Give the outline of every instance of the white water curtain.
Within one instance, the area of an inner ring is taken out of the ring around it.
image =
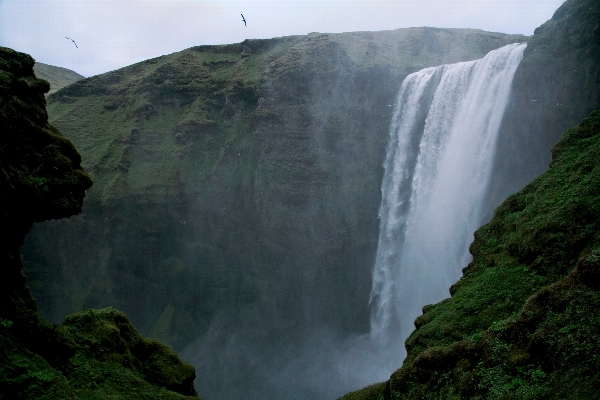
[[[437,302],[449,296],[448,288],[460,277],[461,270],[469,261],[468,247],[473,238],[473,233],[481,223],[481,207],[489,181],[499,128],[507,105],[514,75],[523,55],[526,44],[512,44],[488,53],[483,59],[425,69],[410,75],[404,80],[398,95],[394,117],[391,124],[382,189],[382,203],[380,209],[380,233],[371,294],[371,338],[383,344],[391,340],[403,342],[414,329],[413,320],[419,316],[424,305]]]

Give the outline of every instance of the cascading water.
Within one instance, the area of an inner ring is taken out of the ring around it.
[[[413,322],[425,304],[438,302],[447,296],[449,287],[459,278],[461,269],[469,262],[468,246],[474,231],[481,223],[481,206],[489,180],[497,135],[509,97],[514,74],[522,58],[526,44],[512,44],[488,53],[483,59],[421,70],[408,76],[401,85],[391,126],[382,187],[382,201],[380,209],[380,231],[371,296],[371,338],[382,344],[393,338],[395,342],[403,343],[413,329]]]

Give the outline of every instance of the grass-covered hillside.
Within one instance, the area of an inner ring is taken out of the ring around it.
[[[53,66],[44,63],[36,62],[34,66],[34,71],[37,78],[45,80],[50,83],[50,89],[47,95],[55,92],[72,83],[85,78],[85,77],[71,70],[65,68]]]
[[[68,217],[81,211],[85,191],[93,183],[81,166],[81,157],[71,142],[49,123],[44,95],[49,89],[48,82],[35,77],[33,70],[34,60],[28,55],[0,47],[0,182],[0,223],[3,233],[0,245],[0,399],[186,399],[197,398],[193,385],[194,368],[179,359],[173,350],[158,342],[143,338],[128,321],[125,315],[113,309],[91,310],[68,316],[62,324],[52,324],[40,317],[22,271],[20,247],[28,230],[34,222]]]
[[[503,399],[541,399],[594,399],[600,396],[600,222],[600,112],[595,112],[567,132],[552,150],[552,163],[548,171],[505,201],[496,211],[491,221],[477,231],[470,249],[474,259],[463,271],[464,275],[450,290],[452,297],[437,304],[424,307],[422,316],[415,321],[416,329],[406,342],[408,355],[401,369],[393,373],[389,381],[343,396],[344,400],[373,399]]]
[[[472,30],[417,28],[375,33],[317,34],[262,40],[249,40],[234,45],[195,47],[77,82],[48,97],[49,119],[76,145],[95,184],[87,193],[84,210],[78,217],[35,226],[23,246],[26,269],[43,314],[56,321],[71,312],[112,305],[124,311],[143,332],[181,349],[207,332],[216,318],[232,318],[234,326],[249,326],[245,339],[263,342],[268,337],[280,339],[321,325],[350,332],[367,330],[370,276],[377,239],[382,163],[394,99],[402,79],[409,73],[428,66],[480,58],[490,50],[525,37]]]

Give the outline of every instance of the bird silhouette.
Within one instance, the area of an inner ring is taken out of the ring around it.
[[[78,47],[74,40],[70,38],[66,37],[64,38],[71,40],[74,44],[76,47],[77,49]]]
[[[243,21],[246,27],[247,27],[246,20],[243,15],[244,14],[241,14],[242,18]]]

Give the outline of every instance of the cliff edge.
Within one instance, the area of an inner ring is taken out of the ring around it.
[[[600,112],[599,88],[600,76],[600,3],[592,0],[567,0],[528,40],[528,46],[514,80],[512,98],[507,108],[500,135],[490,193],[490,215],[496,201],[521,188],[519,192],[508,197],[496,210],[490,222],[478,230],[470,249],[474,260],[463,270],[464,276],[450,290],[452,297],[434,305],[427,305],[415,323],[415,330],[406,342],[408,355],[403,365],[386,381],[346,395],[343,400],[457,398],[484,399],[519,398],[580,399],[599,398],[598,360],[600,317],[598,310],[599,249],[600,171],[597,156],[600,146]],[[553,143],[551,164],[549,149]]]

